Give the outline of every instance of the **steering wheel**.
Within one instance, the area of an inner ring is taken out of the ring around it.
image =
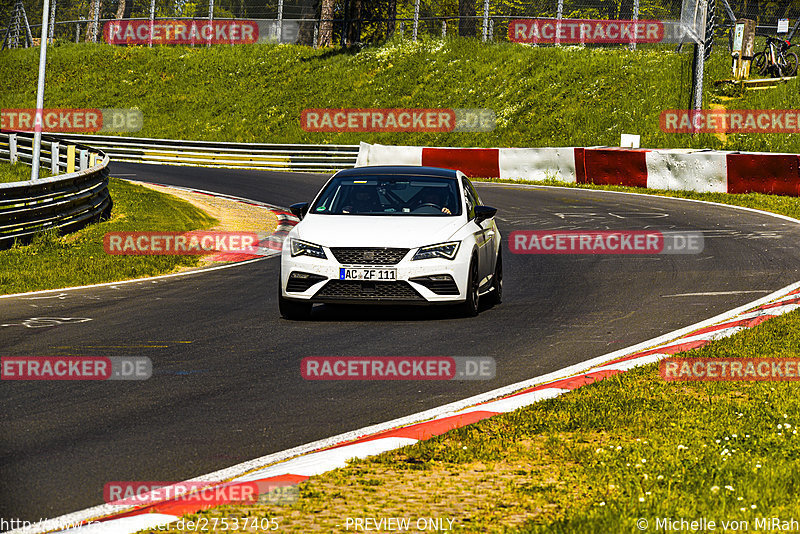
[[[440,211],[441,211],[442,207],[436,204],[432,203],[425,203],[418,205],[415,209],[415,210],[420,208],[427,207],[432,207]]]

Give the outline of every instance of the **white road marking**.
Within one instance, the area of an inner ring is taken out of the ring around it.
[[[661,296],[665,298],[676,297],[705,296],[732,295],[744,294],[761,293],[770,293],[772,290],[743,290],[739,291],[726,291],[706,292],[686,293],[666,295]]]

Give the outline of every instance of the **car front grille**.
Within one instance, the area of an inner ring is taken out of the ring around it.
[[[352,281],[330,280],[313,296],[315,300],[362,300],[407,301],[423,301],[426,300],[405,281],[391,282]]]
[[[394,265],[400,262],[410,249],[406,248],[331,248],[332,253],[338,262],[342,264],[384,265]]]
[[[450,275],[434,275],[436,276],[431,276],[412,278],[411,281],[422,285],[431,291],[439,295],[459,295],[459,290],[455,281]]]

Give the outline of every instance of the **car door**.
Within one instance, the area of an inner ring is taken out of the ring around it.
[[[485,220],[480,223],[474,222],[475,212],[475,207],[482,204],[474,187],[466,177],[462,177],[462,183],[464,191],[467,208],[467,215],[475,229],[474,234],[478,248],[479,270],[479,276],[482,287],[486,284],[488,276],[493,272],[494,264],[493,258],[494,256],[494,237],[496,233],[493,219]]]

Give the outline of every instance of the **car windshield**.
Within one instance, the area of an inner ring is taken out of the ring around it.
[[[461,214],[461,205],[458,185],[456,179],[424,176],[358,176],[334,178],[326,187],[308,213],[343,215],[402,215],[425,216],[457,216]]]

